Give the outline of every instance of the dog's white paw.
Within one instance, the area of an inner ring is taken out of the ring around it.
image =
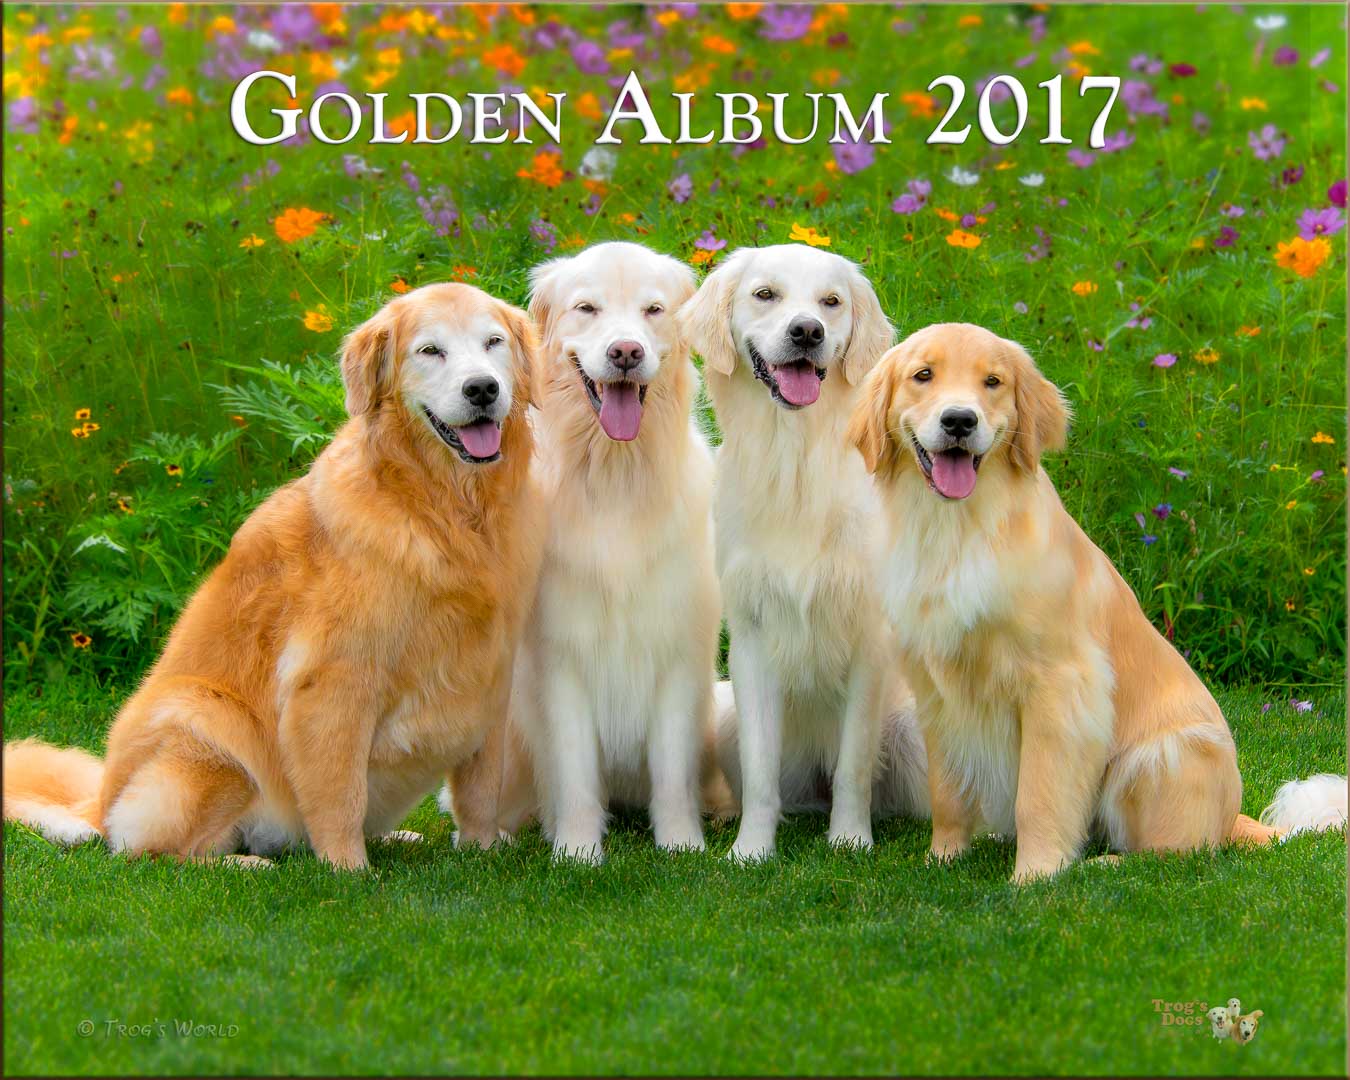
[[[379,839],[386,842],[395,843],[419,843],[424,839],[423,834],[414,831],[398,829],[382,834]]]
[[[240,868],[252,870],[263,869],[275,869],[275,863],[271,860],[262,856],[242,854],[228,854],[221,857],[221,862]]]
[[[674,827],[665,827],[654,830],[655,843],[661,849],[673,851],[706,851],[706,842],[699,824],[691,823]]]
[[[738,837],[726,857],[732,862],[750,863],[766,861],[773,858],[775,854],[775,844],[772,838],[767,839]]]
[[[870,829],[864,831],[843,829],[837,830],[831,829],[828,839],[830,844],[837,848],[851,848],[863,851],[870,851],[875,847]]]

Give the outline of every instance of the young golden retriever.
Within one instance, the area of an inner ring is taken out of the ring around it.
[[[532,328],[525,314],[465,284],[429,285],[394,300],[346,338],[341,363],[350,418],[304,476],[279,489],[241,526],[227,554],[182,612],[157,663],[121,711],[108,735],[106,760],[26,740],[4,748],[4,813],[67,843],[102,835],[113,850],[197,858],[233,852],[242,844],[257,853],[304,839],[336,868],[364,868],[367,837],[391,829],[447,769],[455,776],[455,811],[461,839],[494,842],[503,727],[515,644],[532,586],[539,526],[527,488],[533,437],[525,414],[531,386]]]
[[[1039,457],[1064,445],[1069,414],[1063,398],[1021,347],[975,325],[943,323],[918,331],[887,353],[866,380],[848,432],[882,491],[888,532],[882,598],[901,644],[925,734],[933,819],[931,856],[948,859],[964,852],[978,823],[1017,838],[1015,882],[1053,873],[1077,857],[1094,821],[1117,851],[1186,849],[1235,839],[1261,841],[1302,825],[1337,796],[1344,821],[1345,779],[1317,777],[1299,814],[1276,813],[1272,828],[1239,813],[1242,790],[1231,733],[1214,699],[1180,654],[1152,627],[1125,581],[1063,507]]]
[[[536,811],[557,855],[600,863],[609,805],[647,806],[656,842],[661,848],[704,848],[700,811],[700,757],[710,733],[720,614],[711,529],[713,457],[691,411],[699,381],[674,315],[695,290],[691,269],[674,259],[633,243],[604,243],[533,268],[530,311],[541,329],[537,475],[548,518],[542,565],[517,667],[501,814],[502,829],[511,834]]]
[[[730,687],[719,687],[718,757],[743,814],[731,858],[749,861],[773,855],[780,812],[830,806],[829,840],[836,844],[872,847],[872,812],[924,814],[926,807],[923,754],[907,688],[895,674],[894,646],[876,595],[879,508],[873,486],[845,431],[861,379],[893,341],[892,329],[861,269],[840,256],[801,244],[737,249],[712,273],[679,316],[704,365],[704,372],[725,440],[718,452],[714,510],[718,568],[730,631]]]

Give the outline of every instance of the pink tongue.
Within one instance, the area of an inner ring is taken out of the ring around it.
[[[455,429],[457,435],[467,452],[475,458],[489,458],[499,452],[501,440],[501,430],[495,423],[486,420]]]
[[[931,477],[934,485],[940,494],[950,499],[963,499],[969,496],[975,487],[977,476],[972,455],[964,453],[956,453],[944,452],[933,455]]]
[[[628,381],[600,385],[601,405],[599,413],[599,422],[606,434],[615,441],[631,441],[637,437],[642,415],[642,405],[639,398],[639,387]]]
[[[804,406],[814,403],[819,397],[821,382],[814,367],[809,362],[796,362],[789,364],[776,366],[772,369],[777,387],[782,397],[791,405]]]

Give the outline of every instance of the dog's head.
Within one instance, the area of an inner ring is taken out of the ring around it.
[[[1228,1018],[1227,1010],[1224,1006],[1220,1005],[1209,1009],[1207,1015],[1212,1025],[1218,1028],[1222,1028],[1227,1024]]]
[[[1253,1038],[1257,1030],[1260,1018],[1264,1015],[1262,1010],[1257,1010],[1243,1017],[1237,1022],[1242,1042],[1248,1042]]]
[[[1228,1014],[1235,1020],[1240,1015],[1241,1007],[1240,999],[1235,997],[1228,1000],[1227,1007]]]
[[[856,385],[893,340],[893,332],[866,277],[856,265],[840,256],[805,245],[792,244],[758,248],[740,248],[706,279],[696,296],[680,315],[691,342],[711,370],[730,376],[739,370],[742,377],[758,379],[773,402],[787,410],[806,408],[818,399],[823,381],[837,368],[849,385]]]
[[[633,243],[614,242],[595,245],[572,257],[555,259],[531,270],[530,312],[541,328],[543,353],[549,363],[567,365],[567,376],[576,378],[607,437],[617,441],[636,439],[648,390],[672,355],[685,351],[674,314],[695,291],[694,273],[681,262]]]
[[[1063,447],[1070,413],[1060,391],[1041,374],[1023,347],[972,324],[939,324],[923,328],[889,351],[868,376],[850,424],[849,439],[860,451],[869,470],[885,481],[908,467],[920,470],[932,491],[945,499],[962,500],[973,493],[981,465],[991,459],[1006,460],[1016,471],[1035,475],[1042,452]]]
[[[463,462],[479,466],[499,459],[503,425],[515,406],[532,399],[534,331],[526,314],[469,285],[437,284],[423,287],[396,298],[347,336],[342,350],[342,372],[349,415],[372,417],[389,408],[401,410],[413,419],[413,427],[442,442]]]

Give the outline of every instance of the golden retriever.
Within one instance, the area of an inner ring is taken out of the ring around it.
[[[704,357],[704,373],[724,437],[717,456],[715,515],[718,568],[730,631],[731,690],[722,692],[718,742],[720,763],[743,810],[731,857],[750,861],[773,855],[780,811],[831,804],[829,838],[834,843],[871,847],[874,785],[885,812],[924,813],[926,796],[921,745],[876,592],[879,505],[860,457],[844,436],[859,381],[892,342],[892,329],[861,269],[840,256],[801,244],[734,251],[708,278],[680,315],[695,348]]]
[[[29,741],[5,747],[3,812],[68,843],[100,834],[114,851],[206,858],[246,847],[258,852],[306,839],[317,854],[338,868],[367,865],[366,837],[389,831],[448,769],[455,775],[456,816],[463,840],[494,841],[502,740],[515,644],[530,592],[539,525],[527,481],[533,440],[526,412],[531,386],[533,330],[525,314],[467,285],[445,284],[424,287],[394,300],[346,338],[341,363],[350,418],[304,476],[276,491],[239,529],[225,558],[193,596],[140,689],[124,704],[108,736],[106,760]]]
[[[679,261],[632,243],[604,243],[533,269],[530,310],[541,330],[539,446],[535,469],[548,509],[547,533],[536,598],[526,624],[513,695],[513,738],[508,749],[500,822],[510,834],[536,811],[557,855],[600,862],[608,806],[648,806],[656,844],[664,848],[704,848],[699,801],[701,750],[707,741],[721,617],[711,535],[712,457],[691,412],[698,378],[674,314],[694,292],[693,272]]]
[[[1065,510],[1039,460],[1065,444],[1069,414],[1063,398],[1021,347],[975,325],[942,323],[918,331],[887,353],[867,378],[848,432],[883,494],[887,539],[881,592],[902,650],[926,739],[933,820],[931,855],[944,860],[964,852],[978,823],[1016,838],[1015,882],[1053,873],[1077,857],[1095,822],[1116,851],[1187,849],[1233,839],[1266,841],[1301,824],[1288,814],[1269,828],[1239,813],[1242,789],[1231,733],[1213,697],[1177,651],[1155,630],[1120,574]],[[1340,779],[1340,814],[1344,821],[1344,778]]]

